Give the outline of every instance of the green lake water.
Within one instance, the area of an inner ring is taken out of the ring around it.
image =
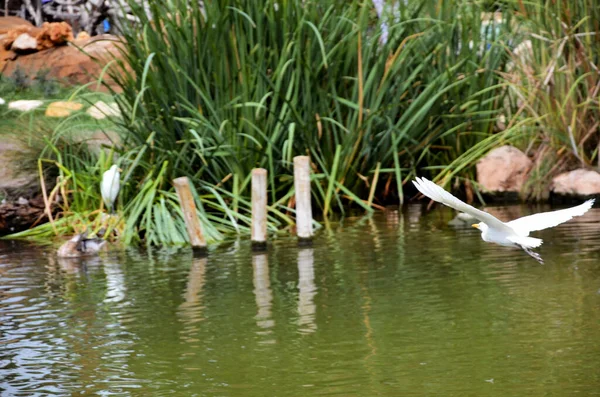
[[[267,254],[253,255],[246,239],[219,246],[206,258],[194,258],[189,251],[123,251],[81,261],[57,260],[53,250],[24,243],[0,242],[0,388],[3,396],[62,395],[293,396],[332,395],[349,396],[600,396],[600,210],[596,209],[556,229],[534,233],[546,241],[539,251],[547,264],[541,265],[521,251],[484,243],[476,229],[447,225],[454,213],[442,207],[429,212],[417,205],[367,218],[346,219],[318,232],[312,248],[298,248],[293,237],[273,240]],[[506,221],[542,208],[510,207],[489,209]]]

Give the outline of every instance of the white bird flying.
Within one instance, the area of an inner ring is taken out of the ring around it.
[[[528,237],[530,232],[545,229],[556,226],[569,220],[576,216],[580,216],[586,213],[592,206],[595,200],[591,199],[580,205],[570,208],[556,211],[540,213],[524,217],[505,223],[488,213],[477,209],[461,201],[436,184],[424,178],[417,178],[413,183],[422,194],[433,200],[470,215],[481,222],[472,226],[480,230],[484,241],[506,246],[520,248],[543,265],[543,260],[539,254],[532,251],[532,249],[540,246],[543,241],[537,238]]]
[[[101,194],[105,204],[110,211],[114,213],[114,203],[116,199],[120,189],[120,170],[117,165],[112,165],[110,169],[104,172],[101,184]]]

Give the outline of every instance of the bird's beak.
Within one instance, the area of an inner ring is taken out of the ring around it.
[[[472,224],[471,226],[477,229],[479,229],[479,224]]]
[[[118,168],[118,172],[122,172],[124,171],[120,168]]]

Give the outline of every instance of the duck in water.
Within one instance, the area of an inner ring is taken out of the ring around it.
[[[107,241],[102,238],[104,233],[103,230],[98,232],[97,237],[91,238],[87,238],[87,231],[76,235],[60,247],[57,252],[58,257],[67,258],[72,258],[96,255],[105,247]]]

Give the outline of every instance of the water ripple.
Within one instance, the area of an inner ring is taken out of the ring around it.
[[[552,395],[593,394],[600,390],[600,378],[597,374],[600,353],[594,347],[600,335],[600,266],[598,262],[600,211],[594,209],[587,215],[552,230],[535,233],[546,241],[539,251],[547,262],[543,267],[521,251],[484,243],[475,229],[447,226],[454,213],[444,208],[427,213],[420,205],[330,224],[331,229],[320,232],[312,247],[299,249],[292,238],[274,238],[267,254],[252,254],[248,240],[236,240],[201,258],[184,251],[141,252],[133,250],[77,261],[56,260],[47,248],[0,242],[0,388],[10,396],[86,394],[295,396],[300,395]],[[504,219],[526,215],[538,207],[490,208]]]

